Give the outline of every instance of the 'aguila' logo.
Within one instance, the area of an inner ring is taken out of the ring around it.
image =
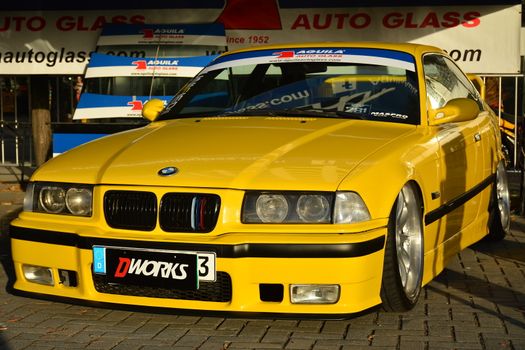
[[[289,51],[285,51],[273,52],[272,55],[279,59],[296,58],[308,56],[308,57],[315,56],[319,56],[332,55],[330,56],[343,55],[345,50],[335,49],[302,49],[304,50]]]
[[[114,275],[115,278],[123,278],[130,274],[140,276],[146,276],[159,277],[167,279],[183,280],[188,277],[187,270],[189,266],[188,264],[175,263],[171,262],[150,260],[146,260],[131,258],[119,257],[119,263]]]
[[[344,54],[344,50],[340,49],[304,49],[296,52],[297,55],[320,55],[327,54],[325,55],[334,54],[338,54],[336,55]]]
[[[136,66],[135,69],[140,70],[144,70],[148,68],[150,66],[177,66],[179,62],[179,60],[175,60],[166,59],[162,60],[148,60],[150,61],[142,60],[132,61],[131,63]]]
[[[131,109],[131,110],[136,111],[136,110],[141,111],[143,108],[143,102],[139,100],[133,100],[135,101],[130,101],[126,104],[133,107]]]
[[[137,61],[133,61],[132,64],[134,64],[136,67],[136,69],[147,69],[147,64],[146,60],[139,60]]]
[[[295,54],[294,51],[283,51],[279,52],[274,52],[273,55],[278,56],[275,58],[293,58]]]
[[[146,39],[151,39],[155,37],[155,35],[181,35],[185,33],[185,30],[182,28],[154,28],[156,29],[150,28],[143,28],[142,30],[143,38]]]
[[[147,28],[143,29],[143,38],[152,38],[154,37],[154,33],[153,29],[145,29]]]

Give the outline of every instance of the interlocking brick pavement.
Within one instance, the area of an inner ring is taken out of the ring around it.
[[[127,311],[87,307],[12,296],[0,288],[0,350],[35,349],[101,349],[124,350],[197,349],[208,350],[241,349],[371,349],[525,349],[525,218],[513,217],[512,233],[501,243],[479,242],[458,255],[437,278],[424,288],[419,304],[408,313],[387,313],[378,308],[368,310],[346,320],[250,319],[188,316]],[[21,204],[22,195],[10,194],[9,204],[2,205],[0,194],[0,247],[5,252],[6,239],[1,234],[8,221],[15,215]],[[5,286],[7,279],[4,270],[0,267],[0,286]]]

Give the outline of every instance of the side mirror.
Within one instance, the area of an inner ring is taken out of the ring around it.
[[[457,98],[449,101],[444,107],[437,109],[429,111],[429,125],[439,125],[447,123],[459,122],[471,120],[477,117],[480,112],[478,105],[475,101],[467,98]]]
[[[143,107],[142,112],[142,116],[150,121],[154,121],[158,116],[160,113],[164,108],[164,103],[162,100],[158,99],[150,99]]]

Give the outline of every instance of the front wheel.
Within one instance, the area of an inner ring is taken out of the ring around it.
[[[397,312],[411,310],[418,301],[421,290],[423,271],[423,237],[422,204],[417,190],[414,184],[408,183],[403,187],[396,200],[390,215],[385,251],[381,296],[384,310]]]
[[[487,239],[493,241],[502,241],[510,229],[510,199],[508,183],[504,163],[503,161],[498,164],[496,175],[496,180],[492,188],[491,199],[489,206],[489,213],[490,213],[488,225],[488,232]]]

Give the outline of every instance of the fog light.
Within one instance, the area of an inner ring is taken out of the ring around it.
[[[340,289],[339,285],[291,285],[290,290],[291,304],[332,304],[336,303],[339,299]]]
[[[28,265],[23,265],[22,267],[25,278],[30,282],[47,285],[54,286],[54,281],[52,272],[51,268],[38,266]]]

